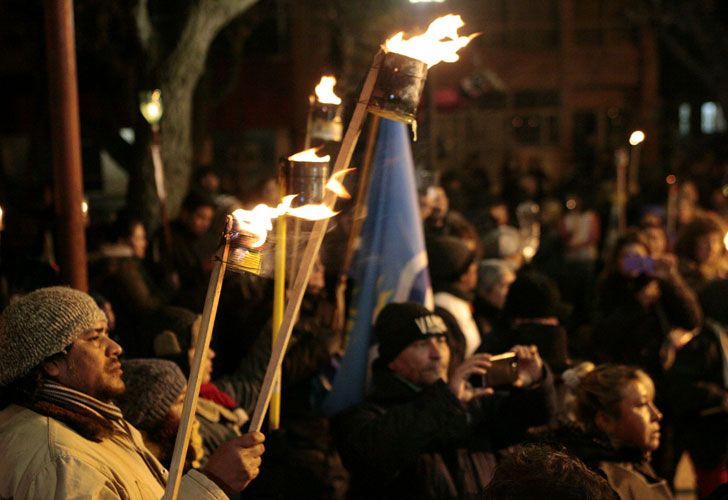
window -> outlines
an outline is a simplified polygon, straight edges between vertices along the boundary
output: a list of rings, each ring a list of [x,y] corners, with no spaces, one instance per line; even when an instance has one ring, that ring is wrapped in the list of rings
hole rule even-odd
[[[704,102],[701,107],[701,131],[706,134],[711,134],[719,132],[724,132],[726,129],[725,119],[721,107],[713,102]]]

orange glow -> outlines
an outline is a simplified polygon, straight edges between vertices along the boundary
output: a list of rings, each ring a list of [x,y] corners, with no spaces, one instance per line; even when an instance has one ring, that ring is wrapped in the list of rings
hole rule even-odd
[[[322,157],[317,156],[318,147],[314,147],[297,153],[293,155],[288,157],[288,161],[299,162],[320,162],[322,163],[330,161],[330,154]]]
[[[459,15],[449,14],[433,20],[424,34],[404,39],[404,32],[399,32],[385,42],[385,49],[389,52],[394,52],[423,61],[430,67],[440,62],[456,62],[459,58],[457,51],[466,46],[478,33],[460,37],[457,32],[465,24]]]
[[[334,87],[336,83],[336,77],[326,75],[322,77],[319,83],[315,88],[315,93],[318,101],[323,104],[330,104],[339,105],[342,101],[334,92]]]
[[[671,174],[666,177],[666,183],[670,185],[672,185],[676,183],[677,179],[675,175],[673,174]]]

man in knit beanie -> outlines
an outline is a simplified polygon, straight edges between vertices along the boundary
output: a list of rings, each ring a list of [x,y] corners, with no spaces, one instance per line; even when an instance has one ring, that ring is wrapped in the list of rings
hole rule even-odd
[[[17,499],[86,497],[93,498],[160,498],[165,488],[167,472],[145,447],[139,432],[125,420],[121,411],[111,400],[123,393],[125,388],[119,358],[122,348],[109,337],[105,316],[88,294],[65,287],[50,287],[31,292],[8,306],[0,317],[0,457],[0,497]],[[241,491],[257,474],[263,447],[263,435],[252,433],[226,443],[208,462],[204,470],[186,473],[180,485],[180,497],[206,499],[225,498],[225,492]]]
[[[476,354],[449,371],[450,355],[446,338],[449,333],[440,317],[417,303],[390,303],[383,308],[376,320],[374,328],[379,345],[380,357],[375,361],[372,371],[372,389],[365,403],[334,419],[334,436],[344,464],[351,473],[351,498],[393,499],[398,498],[477,498],[491,478],[495,465],[494,451],[518,442],[529,427],[547,423],[555,396],[551,377],[543,365],[535,347],[516,346],[512,348],[518,359],[518,387],[509,392],[493,393],[493,388],[471,387],[470,377],[483,375],[491,367],[490,354]]]

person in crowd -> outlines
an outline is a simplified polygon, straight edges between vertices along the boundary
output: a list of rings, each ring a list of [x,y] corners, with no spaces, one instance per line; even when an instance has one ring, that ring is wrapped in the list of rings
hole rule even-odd
[[[236,372],[213,379],[215,351],[210,347],[204,360],[201,375],[202,379],[197,414],[205,455],[209,456],[223,443],[239,434],[242,426],[247,422],[256,402],[270,355],[270,349],[265,342],[257,342],[251,351],[250,355],[243,357]],[[194,358],[197,338],[200,333],[201,317],[185,308],[167,307],[159,317],[159,321],[153,327],[157,333],[153,337],[153,356],[175,362],[187,378]]]
[[[576,405],[576,424],[564,426],[540,436],[540,440],[564,446],[569,453],[583,461],[591,469],[602,473],[622,500],[668,500],[674,498],[666,480],[657,476],[650,464],[651,454],[658,448],[660,441],[660,422],[663,416],[654,404],[655,389],[651,378],[641,369],[624,365],[600,365],[585,375],[577,388]]]
[[[728,482],[728,308],[725,301],[728,296],[728,279],[714,281],[704,287],[700,295],[700,301],[706,319],[702,331],[677,353],[675,362],[668,374],[668,386],[671,402],[675,413],[676,443],[679,450],[685,449],[689,452],[696,474],[697,484],[701,499],[706,497],[721,484]]]
[[[504,260],[496,259],[484,259],[478,265],[478,276],[474,304],[474,314],[482,336],[486,336],[492,330],[498,321],[505,302],[508,291],[516,276],[512,269]]]
[[[64,287],[50,287],[29,293],[7,307],[0,318],[0,438],[4,449],[0,456],[0,497],[20,499],[43,498],[160,498],[165,488],[168,473],[144,445],[140,433],[124,419],[122,412],[111,400],[124,392],[121,363],[122,348],[108,337],[105,316],[88,294]],[[184,498],[225,498],[225,493],[240,491],[256,476],[263,451],[263,434],[251,433],[231,441],[220,447],[202,470],[191,470],[181,479],[180,496]]]
[[[513,350],[518,358],[517,380],[510,390],[493,392],[493,387],[472,387],[468,382],[471,376],[481,377],[491,367],[488,353],[470,357],[448,375],[450,358],[445,324],[440,317],[416,303],[391,303],[384,307],[375,322],[374,330],[379,343],[379,357],[373,365],[373,388],[365,403],[342,414],[334,420],[334,435],[344,464],[351,473],[350,498],[415,498],[428,499],[467,498],[482,494],[483,488],[490,482],[495,464],[494,452],[519,441],[528,427],[547,423],[552,414],[554,393],[552,378],[534,346],[514,346]]]
[[[548,499],[571,500],[619,500],[616,493],[602,476],[591,470],[580,460],[550,446],[535,444],[528,444],[515,447],[509,451],[496,467],[494,475],[482,498],[486,500],[529,500]]]
[[[486,338],[479,351],[494,353],[504,352],[512,345],[518,344],[525,345],[531,344],[536,345],[544,359],[558,375],[570,365],[567,333],[560,320],[567,316],[571,308],[566,304],[562,303],[558,289],[553,281],[544,275],[535,271],[519,272],[519,274],[508,290],[499,324]]]
[[[697,293],[712,280],[728,277],[728,258],[723,240],[726,234],[726,230],[721,221],[715,217],[704,216],[695,219],[682,229],[675,245],[675,252],[679,259],[679,269],[680,273],[691,288]]]
[[[342,335],[335,333],[331,326],[334,309],[326,294],[325,266],[318,260],[314,266],[283,363],[281,373],[281,390],[282,398],[279,430],[269,434],[267,441],[266,462],[261,468],[260,476],[245,494],[257,498],[314,498],[322,500],[345,499],[348,475],[335,448],[331,434],[329,419],[321,415],[320,407],[330,388],[342,348]],[[272,343],[270,322],[259,334],[258,342],[265,342],[267,347]]]
[[[105,296],[113,306],[117,322],[115,333],[127,349],[127,353],[138,356],[140,348],[137,328],[140,322],[149,318],[161,307],[167,304],[171,297],[171,290],[159,285],[159,281],[154,279],[144,260],[147,246],[146,232],[142,221],[132,216],[123,210],[117,216],[112,227],[112,235],[109,242],[101,245],[98,253],[90,256],[89,263],[90,287]]]
[[[695,330],[701,323],[701,312],[697,297],[684,282],[677,271],[676,259],[671,255],[664,255],[656,258],[650,257],[647,243],[640,231],[630,231],[618,240],[608,261],[598,284],[596,314],[593,341],[596,353],[602,358],[598,361],[633,364],[641,367],[660,383],[664,367],[670,359],[670,353],[686,341],[686,334]]]
[[[647,244],[650,256],[654,258],[659,258],[664,255],[669,253],[670,249],[670,243],[664,223],[660,217],[652,214],[646,214],[643,218],[640,225]]]
[[[216,206],[214,199],[208,194],[197,191],[191,191],[183,201],[179,217],[171,223],[171,244],[167,252],[160,252],[162,256],[166,255],[169,260],[167,265],[178,284],[177,294],[173,302],[177,305],[199,312],[202,310],[213,262],[212,258],[218,241],[207,238],[207,233],[211,226],[215,214]],[[157,243],[160,248],[163,243],[161,233],[157,238]]]
[[[493,258],[506,260],[516,271],[522,267],[525,261],[523,253],[523,242],[519,231],[514,227],[506,225],[502,225],[486,233],[483,238],[483,256],[486,258]]]
[[[145,445],[164,466],[169,468],[173,457],[176,437],[181,420],[187,381],[178,366],[170,361],[158,359],[133,359],[122,361],[123,378],[126,390],[115,401],[122,411],[127,421],[140,431]],[[199,433],[199,423],[194,421],[184,469],[199,468],[205,458],[202,446],[202,439]]]
[[[446,322],[450,335],[447,339],[450,345],[453,367],[458,365],[476,351],[482,342],[481,333],[473,315],[474,290],[477,284],[477,270],[476,255],[463,240],[450,236],[442,236],[434,238],[429,238],[426,242],[430,275],[432,282],[436,311]]]

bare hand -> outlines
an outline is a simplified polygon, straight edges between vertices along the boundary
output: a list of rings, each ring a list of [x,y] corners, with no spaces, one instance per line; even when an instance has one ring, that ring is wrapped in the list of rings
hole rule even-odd
[[[261,462],[261,456],[265,449],[263,443],[265,436],[259,432],[251,432],[226,442],[219,446],[209,458],[203,471],[227,493],[239,492],[246,488],[249,483],[258,476]]]
[[[543,362],[535,345],[524,346],[520,345],[511,347],[511,351],[515,353],[518,361],[518,377],[513,386],[525,388],[541,380],[543,373]]]
[[[669,254],[664,254],[654,259],[654,271],[649,275],[665,280],[667,280],[677,273],[677,259],[675,255]]]
[[[652,279],[647,285],[637,292],[636,297],[639,302],[643,308],[647,309],[657,302],[661,296],[661,290],[658,282]]]
[[[448,385],[451,391],[461,402],[466,403],[473,399],[487,395],[493,394],[493,389],[489,388],[473,388],[467,380],[473,375],[484,375],[491,365],[490,361],[491,354],[482,353],[473,355],[456,368],[450,376]]]

